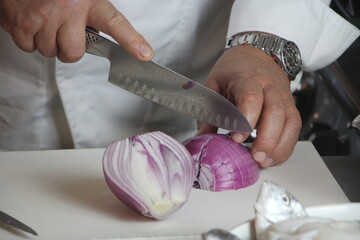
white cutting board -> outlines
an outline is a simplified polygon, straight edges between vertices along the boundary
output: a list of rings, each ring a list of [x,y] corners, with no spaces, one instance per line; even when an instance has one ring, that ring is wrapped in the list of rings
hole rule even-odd
[[[0,223],[0,240],[36,239],[53,240],[77,240],[110,239],[129,237],[142,237],[166,235],[184,235],[199,234],[214,228],[229,229],[253,217],[253,207],[262,179],[269,179],[288,189],[292,193],[306,206],[348,202],[348,200],[335,180],[310,142],[299,142],[291,158],[282,165],[263,170],[259,181],[254,185],[245,189],[216,193],[194,189],[184,207],[166,219],[159,221],[146,218],[123,205],[110,191],[104,180],[102,169],[102,155],[105,149],[60,150],[21,152],[0,152],[0,210],[24,222],[38,232],[39,236],[34,236],[11,229]]]

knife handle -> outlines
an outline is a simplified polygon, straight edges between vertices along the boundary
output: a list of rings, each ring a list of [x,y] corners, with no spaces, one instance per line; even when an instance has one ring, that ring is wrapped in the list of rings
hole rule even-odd
[[[99,35],[99,34],[92,30],[88,28],[86,28],[86,48],[85,52],[98,56],[102,57],[107,58],[109,59],[112,48],[117,45],[111,41],[106,38]]]

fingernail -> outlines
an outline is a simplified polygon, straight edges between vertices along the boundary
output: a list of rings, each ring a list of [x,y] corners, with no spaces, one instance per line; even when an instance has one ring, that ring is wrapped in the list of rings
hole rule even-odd
[[[265,152],[256,152],[254,155],[255,162],[256,160],[259,164],[260,163],[264,162],[267,156]]]
[[[263,168],[267,168],[271,166],[272,166],[273,162],[273,159],[271,158],[266,158],[265,161],[263,161],[261,165],[262,165]]]
[[[153,51],[152,50],[148,45],[142,45],[139,50],[139,51],[141,55],[142,56],[147,58],[151,56]]]
[[[232,137],[233,141],[237,143],[242,143],[244,139],[244,135],[240,133],[234,133]]]

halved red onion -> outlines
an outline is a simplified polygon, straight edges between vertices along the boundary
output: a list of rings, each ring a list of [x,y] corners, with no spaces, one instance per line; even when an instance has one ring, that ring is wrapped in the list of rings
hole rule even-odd
[[[182,144],[169,136],[161,132],[153,132],[135,136],[112,143],[106,148],[103,158],[103,170],[107,184],[115,195],[126,204],[146,216],[157,219],[165,218],[183,206],[187,200],[195,178],[195,170],[193,161],[189,153]]]
[[[253,158],[248,148],[241,144],[235,143],[229,136],[218,134],[211,133],[193,137],[183,143],[193,157],[197,173],[197,179],[195,180],[194,187],[206,190],[215,191],[234,190],[247,187],[253,184],[258,180],[260,173],[260,166]]]

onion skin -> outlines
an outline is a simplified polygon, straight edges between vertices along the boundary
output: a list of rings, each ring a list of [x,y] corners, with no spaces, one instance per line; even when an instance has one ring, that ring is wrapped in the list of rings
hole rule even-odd
[[[123,202],[143,215],[151,218],[160,219],[165,218],[182,207],[188,199],[193,183],[195,176],[195,169],[193,161],[189,153],[182,144],[169,136],[161,132],[151,132],[111,143],[106,149],[103,156],[103,168],[105,179],[109,187],[116,196]]]
[[[261,169],[258,163],[253,158],[249,150],[246,146],[233,142],[229,136],[213,133],[210,133],[193,137],[187,140],[183,143],[184,145],[190,153],[195,163],[196,170],[198,174],[194,184],[194,188],[199,188],[204,190],[215,191],[235,190],[247,187],[255,183],[259,178]]]

